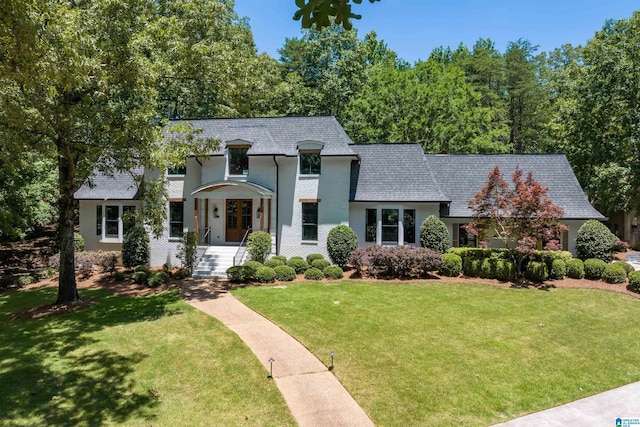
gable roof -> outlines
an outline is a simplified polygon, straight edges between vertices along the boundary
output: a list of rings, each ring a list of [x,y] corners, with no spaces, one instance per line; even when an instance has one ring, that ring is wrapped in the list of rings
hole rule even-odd
[[[532,170],[534,179],[544,187],[548,188],[547,196],[552,200],[554,204],[564,208],[564,219],[602,219],[606,218],[591,205],[577,180],[565,155],[561,154],[505,154],[501,155],[426,155],[425,159],[445,194],[451,198],[449,217],[471,217],[472,212],[468,205],[468,201],[485,185],[489,173],[495,166],[499,167],[506,181],[511,183],[511,178],[517,166],[526,174]]]
[[[195,129],[202,129],[201,137],[215,138],[221,140],[221,145],[218,151],[209,154],[214,155],[223,155],[226,143],[234,141],[246,141],[252,144],[247,155],[273,155],[298,156],[297,143],[305,141],[317,141],[323,143],[322,156],[351,156],[355,154],[348,145],[353,143],[334,116],[309,116],[307,117],[277,117],[226,119],[206,119],[188,120]]]
[[[80,200],[133,200],[138,198],[138,188],[132,174],[138,175],[142,173],[142,169],[136,169],[131,173],[114,173],[113,176],[107,176],[96,171],[90,179],[91,185],[87,182],[74,194],[75,199]]]
[[[432,173],[429,165],[425,160],[421,146],[417,144],[392,143],[394,144],[367,144],[351,145],[351,149],[359,156],[360,162],[352,162],[350,194],[350,201],[384,201],[407,202],[447,202],[451,200],[441,190]]]

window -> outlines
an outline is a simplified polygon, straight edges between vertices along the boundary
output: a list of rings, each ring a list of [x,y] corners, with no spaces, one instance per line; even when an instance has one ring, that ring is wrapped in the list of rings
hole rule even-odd
[[[96,235],[101,236],[102,236],[102,224],[103,218],[102,209],[102,205],[98,205],[97,207],[96,205]]]
[[[377,242],[377,209],[366,209],[366,214],[365,237],[365,242]]]
[[[319,175],[321,172],[321,157],[319,151],[300,151],[300,175]]]
[[[167,174],[170,175],[185,175],[186,173],[186,165],[184,166],[177,167],[171,168],[169,168]]]
[[[183,224],[183,202],[169,202],[169,218],[170,238],[178,238],[182,237],[184,225]]]
[[[106,210],[105,219],[106,237],[115,238],[119,238],[119,206],[106,206],[105,209]]]
[[[463,227],[467,224],[458,224],[458,247],[477,247],[477,236],[470,233]]]
[[[231,147],[228,149],[229,165],[229,175],[248,175],[249,163],[247,154],[249,147]]]
[[[318,234],[318,203],[302,203],[302,240],[316,241]]]
[[[382,209],[382,241],[390,243],[398,243],[398,227],[399,209]]]
[[[130,227],[135,224],[134,212],[135,210],[135,206],[123,206],[122,216],[123,228],[123,235],[127,232]]]
[[[415,244],[415,209],[405,209],[404,212],[403,226],[404,230],[404,243]]]

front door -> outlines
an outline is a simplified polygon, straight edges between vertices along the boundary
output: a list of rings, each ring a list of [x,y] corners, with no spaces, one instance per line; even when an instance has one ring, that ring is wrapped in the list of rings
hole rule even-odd
[[[252,200],[232,199],[228,199],[226,202],[226,242],[240,242],[247,231],[251,228],[252,218]]]

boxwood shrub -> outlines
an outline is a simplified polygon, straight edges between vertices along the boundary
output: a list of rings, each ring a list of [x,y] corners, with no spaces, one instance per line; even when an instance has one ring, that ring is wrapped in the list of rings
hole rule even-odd
[[[627,273],[623,267],[618,264],[607,264],[602,274],[602,280],[606,282],[606,283],[617,284],[626,282],[627,277]]]
[[[303,272],[309,268],[309,265],[306,260],[301,257],[297,256],[293,256],[295,257],[292,257],[288,260],[287,265],[294,268],[297,274],[303,273]]]
[[[430,249],[442,253],[446,252],[449,248],[449,235],[447,227],[442,220],[433,215],[431,215],[422,222],[420,229],[420,242],[422,247]]]
[[[275,275],[277,280],[282,281],[292,281],[296,278],[296,274],[295,269],[289,266],[283,265],[279,265],[274,268]]]
[[[136,271],[132,274],[131,278],[134,284],[142,284],[146,285],[147,284],[148,276],[148,272],[142,271]]]
[[[640,271],[634,271],[630,273],[629,273],[628,277],[629,281],[627,288],[633,292],[640,293]]]
[[[480,258],[466,257],[468,258],[463,258],[463,271],[465,276],[472,277],[480,277],[481,266],[484,259]]]
[[[286,265],[285,264],[281,259],[271,258],[264,262],[264,266],[270,267],[275,269],[275,267],[282,266]]]
[[[559,258],[552,260],[550,272],[549,275],[551,279],[559,280],[564,278],[567,274],[567,266],[565,261]]]
[[[310,263],[312,267],[317,268],[320,270],[324,270],[327,267],[331,265],[330,262],[324,259],[315,259]]]
[[[159,286],[165,283],[169,279],[169,275],[166,272],[162,271],[155,271],[151,273],[147,279],[147,285],[150,287],[154,288]]]
[[[252,269],[243,265],[241,266],[237,266],[229,267],[226,271],[229,281],[233,283],[243,283],[251,279],[251,275],[255,270]]]
[[[341,267],[345,267],[350,258],[351,254],[358,246],[358,238],[354,231],[349,226],[343,225],[338,225],[329,231],[327,239],[327,250],[330,258],[333,263]]]
[[[274,255],[276,256],[272,256],[271,259],[277,259],[281,260],[284,264],[282,265],[286,265],[287,261],[287,257],[283,255]]]
[[[604,271],[606,267],[607,263],[600,259],[591,258],[584,261],[584,265],[585,277],[586,279],[595,280],[601,279]]]
[[[567,272],[567,277],[575,279],[580,279],[584,278],[585,274],[584,263],[581,259],[572,259],[566,262]]]
[[[272,247],[272,241],[271,236],[269,233],[262,231],[254,231],[249,234],[246,245],[247,246],[247,250],[252,260],[263,263],[271,251]]]
[[[576,250],[579,259],[586,260],[592,258],[596,258],[607,262],[610,261],[613,250],[614,243],[619,239],[602,223],[596,220],[588,220],[579,229],[576,236]]]
[[[335,280],[340,279],[342,278],[344,274],[342,269],[338,266],[327,266],[323,271],[324,276],[328,279],[332,279]]]
[[[496,263],[495,271],[496,279],[507,282],[515,280],[516,276],[516,268],[515,264],[511,261],[506,259],[498,259]]]
[[[317,268],[311,267],[306,270],[304,275],[305,279],[310,280],[322,280],[324,276],[323,272]]]
[[[622,266],[625,270],[627,274],[627,275],[632,272],[635,271],[634,267],[630,264],[624,261],[617,260],[619,261],[615,261],[613,264]]]
[[[529,261],[526,268],[525,275],[526,278],[534,282],[543,282],[549,278],[548,269],[546,263],[539,261]]]
[[[442,255],[443,262],[439,269],[439,274],[444,276],[455,277],[459,276],[462,271],[462,258],[458,255],[454,253],[446,253]]]
[[[261,283],[270,283],[275,281],[276,275],[274,269],[266,266],[261,266],[256,270],[254,274],[255,280]]]
[[[317,253],[307,254],[306,260],[310,266],[314,262],[312,261],[320,259],[321,260],[325,259],[323,255]]]
[[[246,261],[243,265],[245,268],[244,276],[245,274],[244,280],[248,281],[251,280],[255,280],[255,272],[256,272],[258,268],[262,267],[264,266],[260,263],[256,261]]]

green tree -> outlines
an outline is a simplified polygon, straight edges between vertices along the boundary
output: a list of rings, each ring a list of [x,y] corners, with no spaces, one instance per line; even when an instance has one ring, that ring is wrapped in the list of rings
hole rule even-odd
[[[2,164],[13,164],[20,153],[32,151],[57,163],[58,225],[61,258],[57,303],[74,302],[78,297],[74,268],[73,236],[74,220],[74,193],[96,170],[106,174],[131,170],[137,165],[161,170],[179,157],[169,156],[167,147],[159,154],[158,143],[162,138],[162,121],[159,116],[158,79],[164,64],[153,49],[152,39],[165,28],[153,25],[158,17],[159,2],[134,1],[56,2],[48,0],[3,0],[1,5],[4,15],[0,23],[0,135],[4,144]],[[184,160],[184,153],[209,150],[215,145],[213,141],[203,141],[199,146],[170,148]]]
[[[302,20],[302,28],[310,28],[314,25],[319,29],[330,26],[333,22],[344,27],[347,31],[352,28],[351,19],[360,19],[362,15],[358,15],[352,12],[349,0],[294,0],[298,9],[292,18],[295,20]],[[353,0],[354,3],[360,4],[363,0]],[[372,3],[381,0],[368,0]]]

